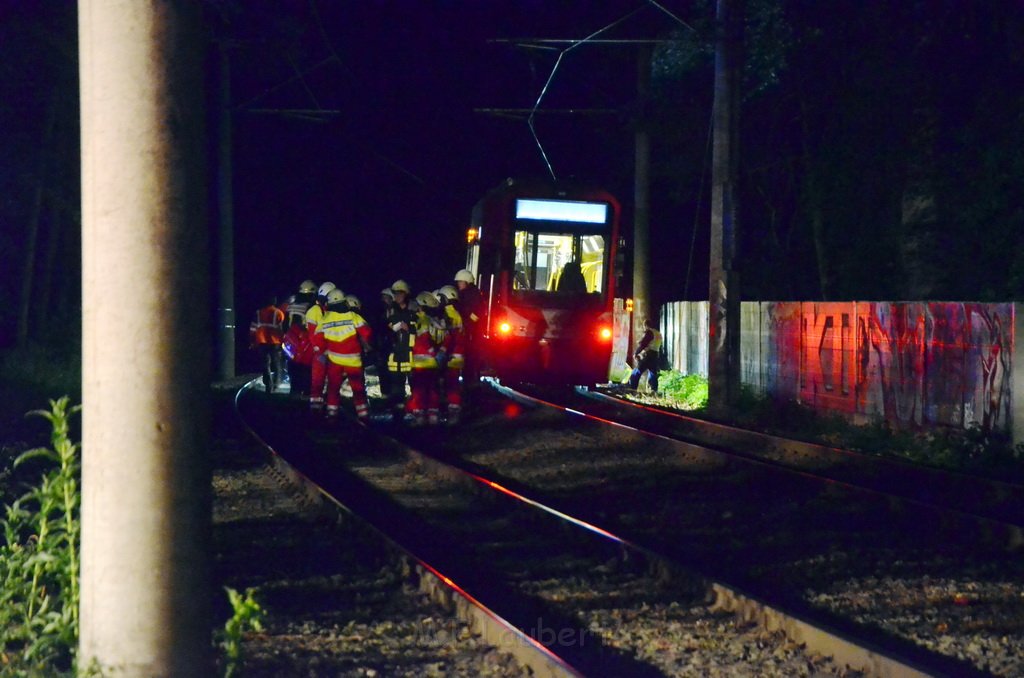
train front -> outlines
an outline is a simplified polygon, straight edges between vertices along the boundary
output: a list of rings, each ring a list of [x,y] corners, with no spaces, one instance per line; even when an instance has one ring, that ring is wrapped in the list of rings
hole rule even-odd
[[[619,205],[610,194],[592,189],[534,186],[509,183],[478,204],[477,251],[471,246],[469,262],[478,274],[488,311],[484,327],[483,361],[502,381],[544,384],[594,384],[608,381],[612,342],[612,310],[615,277],[612,267],[617,240]]]

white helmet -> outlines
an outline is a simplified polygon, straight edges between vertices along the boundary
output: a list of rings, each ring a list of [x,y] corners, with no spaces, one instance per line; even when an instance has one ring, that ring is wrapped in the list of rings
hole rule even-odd
[[[331,282],[323,282],[317,291],[317,295],[320,297],[326,297],[330,291],[336,289],[336,285]]]
[[[350,309],[355,310],[361,309],[361,303],[357,296],[350,294],[345,296],[345,300],[347,303]]]
[[[453,285],[444,285],[435,293],[440,297],[442,297],[452,303],[458,299],[458,291]]]
[[[403,280],[399,279],[392,284],[391,289],[394,292],[403,292],[407,294],[411,292],[409,285]]]
[[[346,301],[346,296],[343,291],[335,287],[335,288],[329,290],[326,294],[326,301],[327,305],[331,305],[340,303]]]
[[[423,291],[418,294],[415,299],[418,305],[422,308],[437,308],[439,305],[439,300],[431,291]]]
[[[470,283],[475,283],[475,278],[474,274],[470,271],[466,269],[460,269],[455,275],[453,280],[463,282]]]
[[[394,298],[394,293],[390,287],[381,290],[380,294],[383,296],[387,296],[390,300]]]
[[[310,294],[316,292],[316,286],[315,281],[307,279],[302,282],[299,287],[299,293],[304,294]]]

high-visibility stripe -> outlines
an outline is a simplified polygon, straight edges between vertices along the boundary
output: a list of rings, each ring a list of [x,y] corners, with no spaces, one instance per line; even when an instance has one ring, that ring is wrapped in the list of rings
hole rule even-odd
[[[327,355],[329,360],[334,364],[346,367],[362,367],[362,363],[361,354],[357,353],[340,353],[328,350]]]
[[[342,359],[347,359],[360,358],[362,354],[358,353],[342,353],[329,350],[327,352],[328,356],[337,358]]]
[[[405,361],[399,362],[394,359],[393,353],[388,360],[388,365],[389,371],[398,372],[407,372],[411,371],[411,361]]]
[[[413,369],[436,369],[438,365],[436,357],[429,355],[412,355],[412,363]]]

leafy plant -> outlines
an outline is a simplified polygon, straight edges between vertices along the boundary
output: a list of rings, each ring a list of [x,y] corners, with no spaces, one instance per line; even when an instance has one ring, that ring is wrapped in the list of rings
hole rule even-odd
[[[708,383],[706,378],[695,374],[685,375],[675,370],[664,370],[659,372],[659,390],[667,397],[676,401],[681,409],[691,410],[700,409],[706,406],[708,398]]]
[[[6,672],[49,674],[73,671],[79,628],[79,582],[80,506],[78,446],[69,440],[69,418],[81,409],[81,405],[69,407],[69,397],[49,401],[51,409],[29,412],[49,420],[52,427],[51,448],[37,448],[22,452],[15,461],[16,467],[36,458],[49,463],[38,484],[6,507],[1,524],[5,539],[0,548],[0,658]]]
[[[225,664],[224,675],[229,678],[238,674],[242,659],[242,639],[245,632],[250,630],[257,631],[263,630],[264,611],[255,598],[256,589],[248,587],[243,594],[229,587],[225,587],[232,610],[232,615],[226,622],[221,637],[221,644],[225,657]]]

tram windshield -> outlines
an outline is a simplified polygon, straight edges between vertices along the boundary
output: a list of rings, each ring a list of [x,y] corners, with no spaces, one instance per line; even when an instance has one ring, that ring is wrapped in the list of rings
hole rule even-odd
[[[584,294],[603,295],[605,282],[606,244],[604,235],[541,230],[516,230],[514,239],[515,251],[513,285],[513,292],[546,292],[561,295]]]

